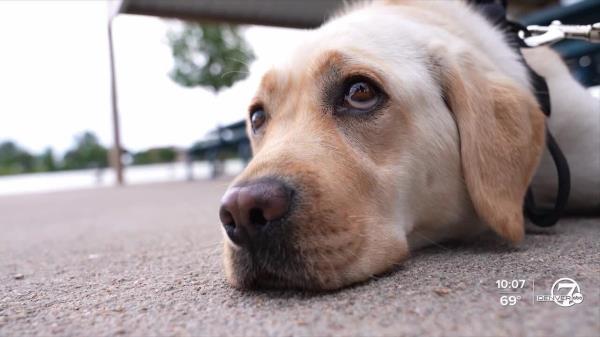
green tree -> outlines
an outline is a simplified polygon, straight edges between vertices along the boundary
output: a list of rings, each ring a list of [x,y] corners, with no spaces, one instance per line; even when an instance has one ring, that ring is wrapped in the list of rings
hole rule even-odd
[[[63,168],[69,170],[74,169],[97,168],[108,167],[108,150],[100,144],[94,133],[88,131],[76,137],[75,142],[75,146],[65,154],[63,161]]]
[[[226,24],[221,25],[209,24],[185,23],[178,29],[171,29],[167,35],[174,60],[174,65],[169,76],[177,83],[187,87],[200,86],[211,88],[215,92],[232,85],[237,81],[245,78],[248,74],[248,65],[254,58],[252,50],[241,35],[238,26]]]
[[[21,173],[34,172],[35,160],[34,156],[29,153],[25,150],[21,148],[15,143],[11,141],[6,141],[0,144],[0,175],[17,174]]]
[[[55,158],[53,151],[51,148],[47,148],[38,158],[38,163],[40,172],[41,171],[55,171],[58,169],[58,165]]]
[[[133,165],[139,165],[157,163],[166,163],[175,161],[177,154],[176,150],[172,147],[164,147],[160,148],[155,148],[143,151],[138,152],[133,155]]]

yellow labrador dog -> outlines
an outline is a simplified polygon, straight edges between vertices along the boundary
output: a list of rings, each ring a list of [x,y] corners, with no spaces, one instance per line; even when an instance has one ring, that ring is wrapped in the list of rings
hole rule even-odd
[[[539,200],[551,199],[556,185],[551,160],[544,159],[546,119],[534,97],[525,67],[504,39],[502,33],[464,3],[451,1],[377,1],[347,10],[307,36],[290,56],[265,74],[248,111],[248,131],[255,156],[243,173],[233,182],[223,198],[220,213],[225,239],[225,269],[229,282],[236,287],[268,286],[319,289],[336,289],[386,271],[407,258],[410,251],[432,242],[455,238],[467,238],[487,228],[514,244],[524,239],[523,201],[526,190],[537,173],[535,184]],[[600,205],[600,104],[572,79],[559,57],[547,48],[524,51],[531,66],[548,80],[554,116],[547,122],[571,163],[573,184],[570,209],[598,209]]]

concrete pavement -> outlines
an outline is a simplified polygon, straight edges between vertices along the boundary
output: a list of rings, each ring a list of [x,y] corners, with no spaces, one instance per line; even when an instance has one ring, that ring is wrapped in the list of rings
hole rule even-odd
[[[291,291],[238,291],[227,286],[221,268],[221,247],[217,213],[218,201],[228,181],[187,182],[4,197],[0,197],[0,336],[264,336],[314,336],[318,335],[371,336],[600,336],[600,218],[565,219],[554,229],[529,234],[520,248],[509,248],[491,236],[485,236],[471,244],[448,244],[433,246],[417,253],[401,267],[374,280],[336,292],[320,294]],[[584,298],[583,302],[567,308],[551,303],[534,303],[531,283],[535,280],[535,294],[549,294],[552,283],[561,276],[577,280]],[[525,279],[526,288],[512,294],[521,297],[514,306],[502,306],[496,280]]]

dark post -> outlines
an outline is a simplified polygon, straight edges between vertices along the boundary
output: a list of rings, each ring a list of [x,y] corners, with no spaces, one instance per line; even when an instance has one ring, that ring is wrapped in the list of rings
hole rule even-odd
[[[120,132],[118,106],[116,80],[114,56],[112,28],[113,19],[111,17],[108,22],[108,35],[110,63],[111,91],[112,114],[113,130],[113,141],[114,143],[110,153],[111,158],[109,158],[115,171],[117,184],[122,186],[124,182],[123,175],[122,148],[120,138]]]

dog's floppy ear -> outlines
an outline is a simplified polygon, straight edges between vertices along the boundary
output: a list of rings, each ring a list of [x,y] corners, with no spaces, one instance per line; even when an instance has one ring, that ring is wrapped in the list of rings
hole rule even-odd
[[[447,52],[440,54],[438,49],[434,59],[446,102],[453,115],[458,127],[462,168],[466,186],[475,209],[480,218],[502,237],[513,243],[519,242],[524,236],[523,202],[526,191],[538,164],[544,147],[545,135],[544,116],[532,94],[504,75],[488,67],[483,69],[477,69],[473,56],[468,53],[462,53],[454,56]]]

